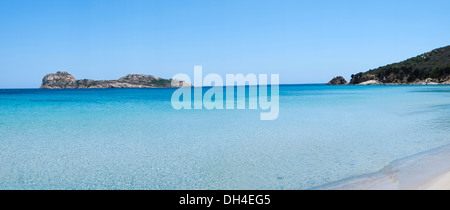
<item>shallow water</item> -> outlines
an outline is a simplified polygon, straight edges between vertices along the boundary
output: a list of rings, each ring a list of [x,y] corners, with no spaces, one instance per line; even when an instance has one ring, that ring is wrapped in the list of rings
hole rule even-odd
[[[261,110],[173,110],[170,101],[174,89],[33,90],[0,90],[0,189],[307,189],[355,176],[379,171],[392,161],[450,143],[450,86],[336,86],[314,85],[280,85],[280,117],[274,121],[259,121]]]

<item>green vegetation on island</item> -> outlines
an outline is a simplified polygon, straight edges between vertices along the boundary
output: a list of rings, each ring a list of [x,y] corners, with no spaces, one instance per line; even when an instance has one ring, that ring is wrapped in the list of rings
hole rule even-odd
[[[362,72],[351,76],[351,80],[349,84],[450,84],[450,46],[437,49],[406,60],[401,62],[388,65],[371,70],[364,73]]]

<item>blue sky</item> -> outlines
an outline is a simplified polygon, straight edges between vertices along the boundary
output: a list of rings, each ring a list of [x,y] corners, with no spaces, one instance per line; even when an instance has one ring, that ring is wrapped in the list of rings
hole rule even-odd
[[[280,83],[324,83],[339,74],[349,78],[351,74],[402,60],[439,47],[450,45],[450,0],[415,1],[391,0],[364,1],[358,0],[329,1],[311,0],[120,0],[0,0],[0,88],[38,88],[45,74],[61,70],[70,72],[78,79],[115,79],[130,73],[140,73],[169,78],[178,73],[193,74],[193,65],[203,65],[204,73],[217,73],[223,75],[229,73],[280,73]]]

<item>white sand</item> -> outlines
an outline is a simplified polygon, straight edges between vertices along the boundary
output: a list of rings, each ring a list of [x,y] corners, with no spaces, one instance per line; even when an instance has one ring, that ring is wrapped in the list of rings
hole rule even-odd
[[[450,190],[450,144],[436,149],[418,154],[395,161],[382,170],[375,173],[340,181],[335,183],[318,188],[318,189],[333,190]]]
[[[429,181],[430,182],[425,183],[423,187],[419,188],[425,190],[450,190],[450,172],[448,172]]]

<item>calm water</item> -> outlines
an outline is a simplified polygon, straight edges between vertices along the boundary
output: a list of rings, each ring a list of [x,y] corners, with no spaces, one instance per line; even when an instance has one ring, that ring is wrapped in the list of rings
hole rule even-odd
[[[274,121],[259,121],[260,110],[173,110],[170,101],[174,89],[116,89],[94,90],[0,90],[0,189],[306,189],[354,176],[378,171],[394,160],[450,143],[450,86],[350,86],[294,85],[280,87],[280,117]]]

